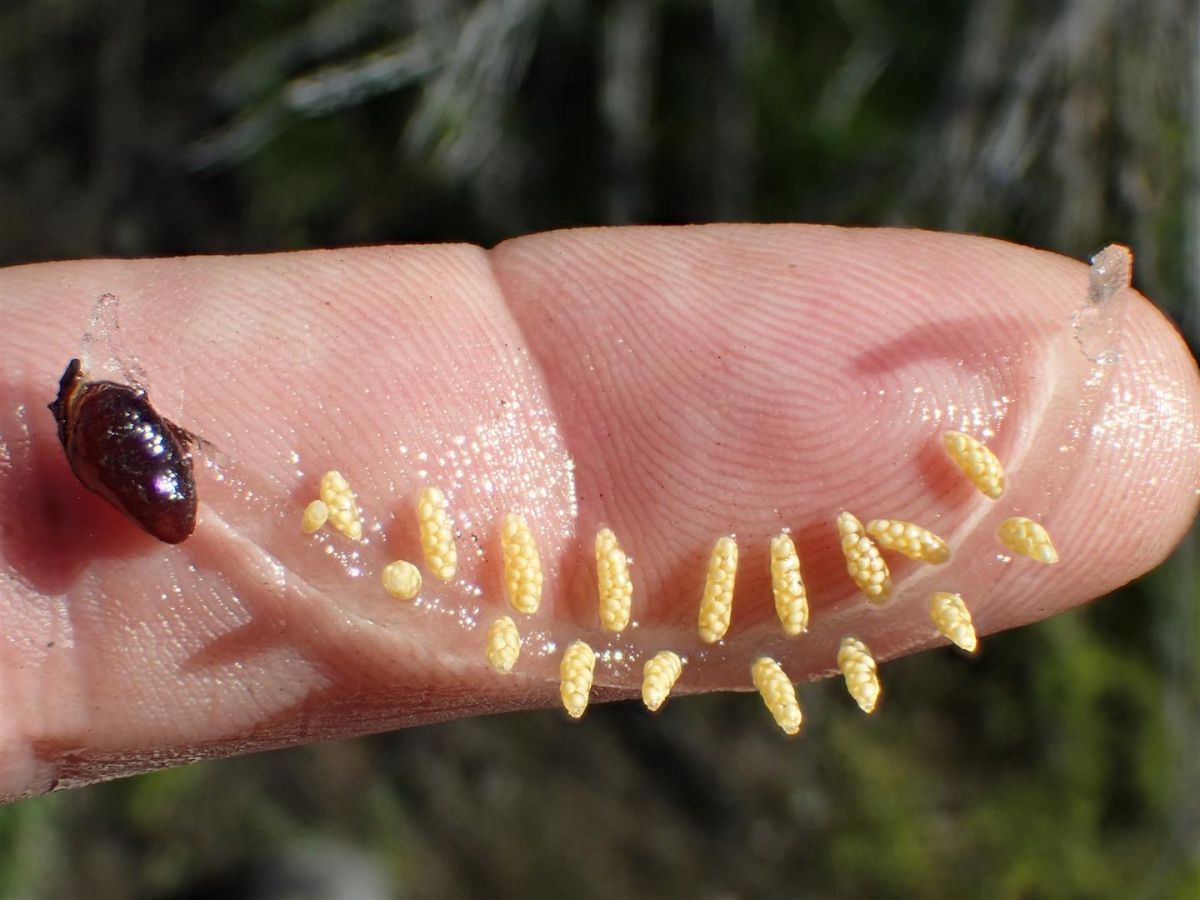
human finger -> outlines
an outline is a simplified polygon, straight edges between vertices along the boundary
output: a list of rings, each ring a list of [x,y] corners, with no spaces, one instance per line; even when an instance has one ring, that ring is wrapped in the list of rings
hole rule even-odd
[[[778,226],[715,226],[699,229],[619,229],[537,235],[497,247],[400,247],[239,258],[57,264],[7,271],[3,277],[4,508],[22,510],[22,527],[5,532],[3,795],[37,792],[179,761],[558,701],[562,650],[581,639],[596,652],[595,697],[636,695],[647,657],[666,649],[687,661],[676,690],[748,689],[757,657],[775,657],[794,680],[831,672],[843,637],[860,637],[880,660],[944,641],[928,618],[933,589],[962,593],[981,634],[1034,620],[1108,591],[1161,561],[1196,514],[1198,395],[1195,365],[1169,324],[1141,297],[1127,310],[1121,362],[1098,369],[1074,343],[1069,318],[1087,294],[1086,266],[1012,245],[956,236]],[[143,534],[71,477],[45,406],[100,293],[120,298],[122,326],[111,350],[137,363],[162,411],[218,448],[197,475],[202,505],[196,534],[173,548]],[[937,567],[889,557],[894,587],[888,605],[870,604],[847,576],[835,522],[838,512],[916,520],[949,540],[951,561]],[[397,557],[424,566],[414,508],[420,489],[443,489],[457,538],[459,570],[444,584],[427,569],[420,599],[400,602],[381,588],[380,571]],[[540,607],[528,615],[506,605],[500,529],[514,510],[530,524],[545,575]],[[299,531],[300,514],[327,468],[345,473],[363,509],[366,542]],[[593,545],[605,525],[633,558],[631,626],[615,634],[600,624]],[[721,641],[709,645],[697,634],[697,610],[714,541],[735,534],[739,553],[731,626]],[[784,635],[770,594],[768,544],[785,527],[793,537],[807,590],[810,626],[802,637]],[[1010,488],[997,502],[981,496],[944,457],[939,439],[951,427],[983,435],[1005,461]],[[1011,514],[1038,518],[1052,535],[1061,560],[1051,567],[1004,551],[995,528]],[[483,653],[488,626],[509,614],[524,640],[513,674],[498,676]]]

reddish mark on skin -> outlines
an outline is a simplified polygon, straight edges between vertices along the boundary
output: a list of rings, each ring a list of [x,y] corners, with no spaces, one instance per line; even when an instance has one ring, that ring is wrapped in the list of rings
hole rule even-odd
[[[49,407],[58,425],[58,434],[73,472],[82,484],[114,506],[151,535],[166,543],[179,543],[191,535],[195,526],[197,502],[191,455],[187,448],[194,437],[159,414],[151,405],[144,391],[110,381],[88,381],[79,360],[73,358],[61,378],[59,394]]]

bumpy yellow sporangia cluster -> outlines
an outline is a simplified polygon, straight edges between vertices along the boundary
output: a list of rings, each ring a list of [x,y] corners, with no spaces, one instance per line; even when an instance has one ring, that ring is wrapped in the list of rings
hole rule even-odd
[[[847,690],[863,712],[870,714],[875,709],[881,690],[878,678],[876,662],[867,646],[861,641],[852,637],[845,637],[842,642],[837,655],[837,664],[844,677]]]
[[[911,559],[933,564],[942,564],[950,559],[950,549],[944,540],[924,527],[906,521],[886,519],[874,519],[866,524],[866,532],[884,549],[899,552]]]
[[[837,527],[841,540],[841,547],[846,561],[848,573],[869,601],[877,604],[885,602],[890,596],[892,584],[889,570],[873,540],[866,534],[861,522],[851,513],[844,511],[837,516]]]
[[[772,586],[777,614],[785,633],[790,636],[797,636],[807,630],[809,612],[806,590],[802,580],[798,555],[793,540],[787,533],[781,532],[772,538],[770,546]]]
[[[802,715],[793,684],[779,664],[769,657],[761,657],[752,665],[752,679],[767,708],[780,728],[788,735],[798,734],[802,720]]]
[[[334,528],[352,540],[360,540],[362,536],[362,522],[355,495],[351,490],[347,481],[337,470],[331,470],[324,474],[320,483],[320,499],[328,507],[328,519]]]
[[[738,548],[734,536],[724,536],[717,540],[709,558],[705,583],[699,609],[698,628],[700,638],[707,643],[713,643],[723,638],[730,624],[734,589],[738,560]]]
[[[329,508],[322,500],[316,499],[309,503],[303,512],[301,524],[302,530],[307,534],[312,534],[321,529],[329,518]]]
[[[988,447],[974,437],[958,431],[946,431],[943,436],[943,441],[946,452],[978,490],[993,500],[997,499],[1003,494],[1005,487],[1005,475],[999,459]]]
[[[681,674],[683,664],[681,659],[674,651],[662,650],[645,663],[643,672],[642,699],[648,710],[657,711],[666,700]]]
[[[578,718],[582,716],[588,704],[594,676],[595,654],[589,645],[578,639],[570,645],[564,653],[560,667],[560,694],[565,709],[572,718]]]
[[[960,595],[947,592],[937,592],[932,595],[930,601],[930,617],[941,634],[963,650],[973,653],[977,648],[977,637],[970,613]]]
[[[443,491],[435,486],[427,486],[420,491],[417,501],[417,510],[421,544],[427,566],[433,575],[444,582],[454,579],[457,568],[457,553],[447,499]]]
[[[998,537],[1008,549],[1043,563],[1054,564],[1059,560],[1058,554],[1045,528],[1033,520],[1023,517],[1011,517],[1002,522],[998,530]]]
[[[543,584],[543,573],[539,553],[533,536],[523,516],[509,512],[503,520],[501,538],[503,553],[506,596],[513,607],[520,612],[528,614],[536,613],[541,601]]]
[[[382,571],[382,580],[385,590],[393,596],[403,600],[411,600],[419,594],[422,584],[422,580],[420,572],[414,564],[404,560],[397,560],[386,565]]]
[[[613,531],[604,527],[596,534],[595,547],[599,600],[599,616],[604,629],[620,633],[628,624],[630,619],[633,587],[630,575],[628,557],[620,546]]]
[[[495,671],[501,674],[511,673],[519,657],[521,645],[520,635],[513,619],[507,615],[497,618],[491,625],[487,633],[486,658]]]

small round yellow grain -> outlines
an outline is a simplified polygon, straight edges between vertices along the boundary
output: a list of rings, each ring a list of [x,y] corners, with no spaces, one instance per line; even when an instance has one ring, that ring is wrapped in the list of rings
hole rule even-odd
[[[397,560],[386,565],[382,571],[382,582],[388,593],[399,599],[410,600],[416,597],[420,593],[422,581],[420,572],[416,566],[406,560]]]
[[[313,534],[324,526],[329,517],[329,508],[322,500],[316,499],[309,503],[303,512],[301,526],[303,531],[307,534]]]

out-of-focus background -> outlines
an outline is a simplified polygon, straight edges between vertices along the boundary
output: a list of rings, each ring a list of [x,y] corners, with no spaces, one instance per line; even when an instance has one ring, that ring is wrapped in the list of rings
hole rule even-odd
[[[1200,338],[1200,14],[1195,0],[824,0],[610,0],[251,0],[177,4],[138,0],[7,0],[0,8],[0,263],[89,256],[261,251],[374,242],[464,240],[488,244],[528,231],[581,224],[772,220],[916,226],[983,233],[1084,257],[1111,240],[1136,249],[1136,284],[1178,320],[1195,349]],[[343,897],[1194,898],[1200,896],[1200,554],[1195,533],[1169,563],[1119,594],[1043,624],[988,639],[977,660],[944,650],[885,665],[886,703],[867,720],[833,682],[800,687],[808,723],[800,741],[783,741],[754,694],[679,700],[654,717],[633,704],[594,708],[580,725],[553,711],[473,720],[178,769],[0,808],[0,897],[286,897],[285,889],[336,881]]]

